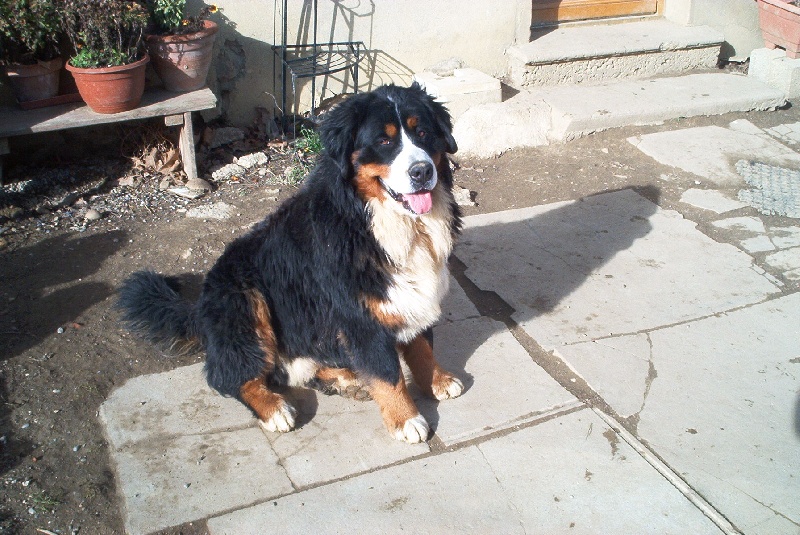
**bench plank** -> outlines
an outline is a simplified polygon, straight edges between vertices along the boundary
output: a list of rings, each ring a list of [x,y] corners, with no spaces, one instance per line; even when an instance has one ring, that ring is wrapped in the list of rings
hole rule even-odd
[[[162,90],[149,90],[145,92],[140,106],[130,111],[113,114],[99,114],[92,111],[83,103],[74,103],[29,110],[7,107],[0,107],[0,137],[10,137],[19,135],[52,131],[125,121],[180,114],[214,108],[216,104],[216,98],[210,89],[204,88],[195,91],[184,93],[175,93]]]
[[[9,152],[7,138],[20,135],[46,132],[133,120],[145,119],[164,116],[167,126],[181,126],[179,147],[185,173],[189,179],[197,178],[197,175],[191,118],[191,112],[215,108],[217,99],[209,88],[202,88],[191,92],[177,93],[161,90],[146,90],[139,107],[129,111],[113,114],[101,114],[94,112],[83,103],[73,103],[29,110],[9,107],[0,107],[0,156]],[[0,158],[0,185],[3,185],[2,161]]]

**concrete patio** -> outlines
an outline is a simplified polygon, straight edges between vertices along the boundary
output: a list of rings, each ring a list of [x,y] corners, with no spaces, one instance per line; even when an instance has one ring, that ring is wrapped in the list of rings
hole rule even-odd
[[[131,380],[114,392],[101,408],[130,533],[147,533],[186,522],[205,521],[211,534],[308,533],[721,533],[774,534],[800,533],[800,314],[800,226],[769,224],[736,195],[748,187],[735,168],[744,146],[750,161],[789,166],[796,163],[796,124],[767,131],[741,122],[713,131],[668,131],[629,141],[654,158],[680,170],[689,154],[691,169],[706,186],[686,190],[682,201],[713,216],[715,225],[741,232],[739,246],[715,241],[676,211],[662,208],[650,200],[658,191],[606,191],[579,200],[469,217],[453,261],[452,289],[434,339],[439,359],[466,383],[462,397],[440,403],[415,397],[435,432],[429,443],[412,446],[393,440],[385,431],[375,405],[298,389],[292,399],[301,412],[299,429],[288,434],[264,434],[244,405],[217,395],[205,385],[199,364]],[[692,152],[672,139],[700,143],[705,150]],[[758,265],[782,272],[781,281]]]

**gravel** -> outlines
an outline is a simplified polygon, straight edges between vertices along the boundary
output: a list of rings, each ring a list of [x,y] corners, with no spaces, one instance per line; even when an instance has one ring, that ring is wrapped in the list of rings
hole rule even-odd
[[[286,186],[285,169],[297,165],[298,157],[290,145],[264,144],[254,140],[245,140],[236,146],[213,150],[203,146],[198,149],[198,168],[210,170],[201,179],[186,184],[182,171],[149,172],[127,160],[112,158],[86,160],[60,167],[18,164],[6,175],[7,184],[0,186],[0,251],[14,249],[37,237],[59,230],[82,232],[93,226],[117,231],[128,220],[153,221],[209,212],[209,217],[218,217],[222,213],[207,207],[219,203],[233,205],[236,199],[264,190],[271,192],[267,199],[277,201],[275,186]],[[219,173],[219,169],[236,171]]]

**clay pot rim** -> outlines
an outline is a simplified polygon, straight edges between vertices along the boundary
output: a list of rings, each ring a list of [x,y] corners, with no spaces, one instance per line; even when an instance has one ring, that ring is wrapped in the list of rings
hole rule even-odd
[[[779,9],[788,11],[795,14],[800,15],[800,7],[790,4],[789,4],[787,0],[759,0],[759,2],[764,4],[771,5]]]
[[[69,61],[66,62],[65,67],[68,71],[76,73],[112,73],[132,69],[148,63],[150,59],[149,55],[146,52],[142,58],[134,62],[122,65],[107,67],[103,67],[81,68],[73,66]]]
[[[146,43],[157,43],[161,42],[172,43],[178,43],[195,40],[212,35],[218,32],[219,28],[218,24],[209,20],[204,20],[203,22],[204,28],[197,32],[186,34],[175,35],[171,34],[162,35],[154,34],[149,34],[145,36]]]
[[[26,70],[40,68],[46,69],[48,72],[53,71],[60,70],[64,63],[63,58],[59,56],[50,60],[37,60],[37,62],[32,64],[14,63],[3,64],[1,68],[5,69],[9,76],[14,76],[18,72],[22,70]]]

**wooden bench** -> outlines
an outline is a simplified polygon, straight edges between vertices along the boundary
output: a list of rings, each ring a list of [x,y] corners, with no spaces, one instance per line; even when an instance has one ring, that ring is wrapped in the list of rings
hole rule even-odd
[[[194,144],[194,136],[191,118],[191,112],[215,108],[217,99],[210,89],[203,88],[195,91],[184,93],[175,93],[162,90],[146,90],[140,106],[131,111],[114,114],[99,114],[92,111],[83,103],[65,104],[29,110],[9,107],[0,107],[0,185],[3,185],[2,155],[10,153],[8,138],[15,136],[133,120],[164,116],[166,126],[180,126],[179,148],[184,170],[189,180],[197,178],[197,171]]]

